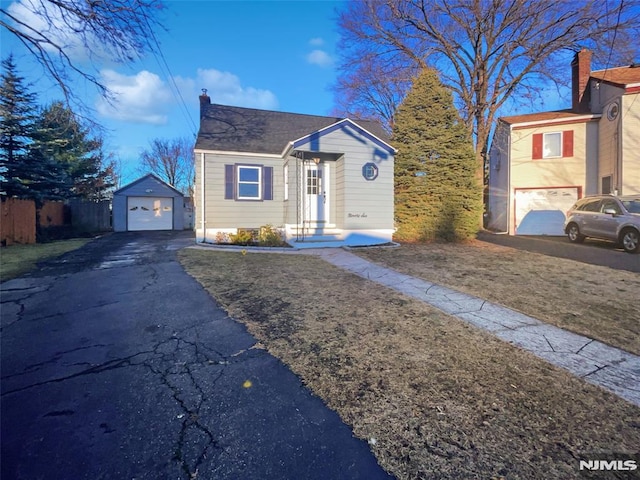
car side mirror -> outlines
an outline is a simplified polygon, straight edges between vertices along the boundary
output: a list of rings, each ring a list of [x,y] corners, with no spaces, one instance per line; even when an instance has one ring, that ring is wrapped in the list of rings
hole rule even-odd
[[[617,214],[616,210],[612,208],[607,208],[605,209],[604,209],[603,213],[608,214],[610,214],[614,216]]]

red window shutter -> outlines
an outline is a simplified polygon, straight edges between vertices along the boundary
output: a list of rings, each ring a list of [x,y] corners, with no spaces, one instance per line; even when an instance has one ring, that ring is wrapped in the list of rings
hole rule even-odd
[[[542,159],[543,155],[543,134],[534,134],[533,138],[532,159]]]
[[[563,146],[563,150],[562,157],[573,157],[573,129],[568,131],[564,131],[562,135]]]

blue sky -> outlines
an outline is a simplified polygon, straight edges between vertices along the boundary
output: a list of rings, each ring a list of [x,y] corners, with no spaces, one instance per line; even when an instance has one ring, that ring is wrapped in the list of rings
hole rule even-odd
[[[197,130],[199,114],[198,96],[205,87],[213,102],[249,107],[322,115],[331,114],[333,95],[330,89],[336,77],[336,45],[339,39],[335,18],[339,1],[302,0],[290,1],[274,0],[252,1],[174,0],[166,2],[168,8],[162,15],[162,22],[168,31],[156,31],[169,72],[160,58],[148,56],[131,65],[98,64],[100,79],[118,94],[118,104],[112,107],[100,99],[97,91],[89,85],[78,83],[73,89],[94,110],[95,120],[107,128],[106,145],[122,165],[123,184],[139,177],[138,164],[139,153],[155,138],[193,137]],[[32,91],[39,95],[39,103],[44,105],[61,97],[17,42],[2,29],[2,58],[13,52],[20,74],[32,82]],[[20,8],[19,2],[2,0],[3,8]],[[169,76],[173,76],[180,95],[172,87]],[[80,59],[84,53],[79,50],[76,54]],[[187,109],[181,105],[180,94]],[[19,0],[24,3],[35,0]]]

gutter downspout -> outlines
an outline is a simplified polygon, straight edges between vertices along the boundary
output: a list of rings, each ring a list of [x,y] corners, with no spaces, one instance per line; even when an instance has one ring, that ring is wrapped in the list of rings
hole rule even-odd
[[[201,200],[201,206],[202,204],[201,213],[201,227],[203,231],[203,236],[202,243],[206,243],[206,228],[205,209],[206,211],[205,204],[205,152],[200,152],[201,160],[201,194],[200,192]]]

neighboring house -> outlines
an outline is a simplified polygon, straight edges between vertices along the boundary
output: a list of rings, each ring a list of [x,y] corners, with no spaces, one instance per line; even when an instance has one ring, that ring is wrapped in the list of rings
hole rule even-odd
[[[184,199],[182,193],[152,174],[147,174],[139,179],[115,191],[113,195],[113,204],[112,211],[114,231],[173,230],[182,230],[184,223]]]
[[[381,244],[391,241],[394,230],[394,148],[387,143],[384,131],[374,122],[261,110],[212,104],[205,92],[200,98],[201,111],[200,128],[195,148],[196,176],[194,200],[196,240],[200,242],[223,242],[240,229],[254,230],[269,225],[279,230],[289,243],[300,247]]]
[[[572,109],[504,117],[498,120],[490,151],[487,229],[512,234],[563,235],[563,225],[566,212],[576,200],[586,195],[599,193],[634,194],[640,191],[640,64],[590,72],[591,52],[583,50],[576,54],[572,66]]]

